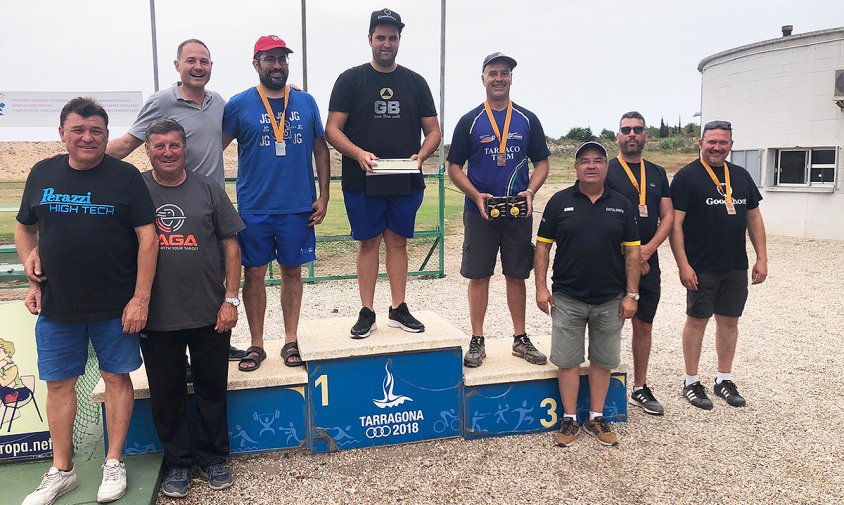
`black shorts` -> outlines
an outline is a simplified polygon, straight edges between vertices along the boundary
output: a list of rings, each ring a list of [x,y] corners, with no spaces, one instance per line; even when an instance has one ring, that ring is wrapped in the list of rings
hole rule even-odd
[[[654,320],[661,295],[661,273],[658,267],[655,270],[651,264],[651,269],[648,274],[640,278],[639,287],[640,298],[637,306],[636,318],[645,323],[652,324]]]
[[[503,218],[486,220],[477,212],[464,210],[463,220],[464,224],[464,237],[462,261],[460,273],[464,277],[470,279],[483,279],[493,276],[499,249],[501,252],[502,271],[505,276],[515,279],[527,279],[532,271],[534,248],[532,241],[532,218]]]
[[[707,319],[714,314],[730,317],[741,317],[748,295],[748,283],[747,270],[734,270],[723,272],[711,272],[697,273],[698,283],[698,291],[687,290],[687,315],[696,318]]]

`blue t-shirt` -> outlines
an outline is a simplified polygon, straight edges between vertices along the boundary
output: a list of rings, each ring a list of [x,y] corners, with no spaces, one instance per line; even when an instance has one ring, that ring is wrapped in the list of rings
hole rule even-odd
[[[238,211],[243,214],[281,214],[311,212],[316,196],[313,167],[313,140],[324,136],[324,130],[316,103],[311,95],[303,91],[290,90],[284,128],[286,156],[276,156],[275,135],[264,105],[257,90],[253,87],[231,98],[225,107],[223,119],[223,131],[238,141],[238,171],[236,188]],[[284,98],[269,98],[270,107],[279,122],[284,107]]]
[[[507,154],[506,166],[502,167],[497,166],[497,156],[500,144],[482,104],[463,116],[455,128],[447,160],[461,166],[468,160],[467,177],[478,191],[498,196],[516,195],[528,188],[529,176],[528,159],[534,163],[547,159],[550,155],[542,126],[535,114],[513,103],[513,109],[506,148]],[[501,132],[505,122],[506,110],[492,112]],[[477,205],[466,196],[464,209],[478,213]]]

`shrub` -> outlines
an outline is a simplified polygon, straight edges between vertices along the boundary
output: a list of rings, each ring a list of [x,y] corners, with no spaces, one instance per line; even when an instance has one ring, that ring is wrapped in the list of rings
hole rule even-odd
[[[583,142],[591,141],[595,138],[591,129],[591,127],[572,127],[566,136],[566,138]]]

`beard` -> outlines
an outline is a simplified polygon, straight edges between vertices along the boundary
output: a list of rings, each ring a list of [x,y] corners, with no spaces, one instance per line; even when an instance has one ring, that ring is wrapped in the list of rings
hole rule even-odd
[[[269,71],[259,73],[259,78],[260,82],[265,88],[276,91],[281,90],[285,87],[288,76],[288,73],[282,71],[282,76],[280,80],[272,77]]]
[[[644,143],[636,142],[635,146],[631,146],[626,142],[620,145],[620,150],[622,154],[629,155],[640,155],[643,151],[644,147]]]

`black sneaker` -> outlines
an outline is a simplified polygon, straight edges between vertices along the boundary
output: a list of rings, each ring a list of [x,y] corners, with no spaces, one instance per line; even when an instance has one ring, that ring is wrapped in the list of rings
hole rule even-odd
[[[734,382],[729,380],[725,380],[720,383],[716,383],[714,387],[714,393],[725,400],[730,406],[737,407],[744,407],[746,404],[746,400],[740,395]]]
[[[693,406],[706,410],[711,410],[713,407],[713,403],[708,397],[704,386],[698,381],[690,385],[683,387],[682,394]]]
[[[415,333],[424,332],[425,328],[423,324],[411,315],[406,303],[403,302],[396,308],[389,307],[389,317],[387,323],[389,327],[399,327],[405,331]]]
[[[485,350],[484,336],[472,336],[470,343],[469,348],[464,357],[464,365],[467,367],[477,367],[481,365],[483,360],[486,357]]]
[[[656,400],[650,388],[645,383],[640,390],[632,392],[631,396],[628,400],[628,403],[638,406],[643,409],[646,413],[659,416],[664,415],[664,408],[661,403]]]
[[[357,321],[351,330],[351,338],[360,339],[370,336],[372,330],[376,330],[376,314],[371,309],[364,307],[359,311],[359,316]]]

